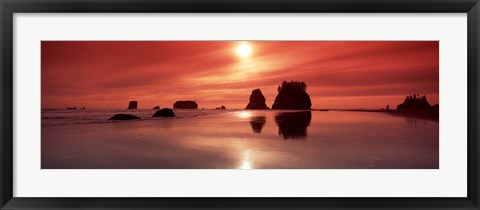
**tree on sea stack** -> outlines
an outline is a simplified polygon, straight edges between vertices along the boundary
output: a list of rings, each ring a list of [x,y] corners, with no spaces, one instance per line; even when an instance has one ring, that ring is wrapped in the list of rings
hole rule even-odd
[[[428,101],[425,95],[421,96],[418,94],[413,94],[406,97],[403,103],[397,105],[397,109],[431,109],[432,107]]]
[[[296,81],[292,81],[288,82],[283,80],[283,83],[277,88],[278,94],[275,99],[272,109],[286,109],[305,110],[309,110],[311,107],[311,101],[309,96],[306,92],[307,86],[304,82]]]

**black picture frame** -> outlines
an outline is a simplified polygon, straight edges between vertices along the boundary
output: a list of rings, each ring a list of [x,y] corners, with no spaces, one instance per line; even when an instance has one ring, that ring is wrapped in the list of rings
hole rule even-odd
[[[0,170],[0,209],[64,209],[68,208],[85,209],[278,209],[432,209],[479,209],[479,128],[478,124],[479,114],[479,48],[479,19],[480,7],[479,0],[335,0],[183,0],[58,0],[0,0],[1,16],[1,52],[0,61],[1,65],[0,106],[1,139],[0,150],[1,159]],[[220,13],[256,13],[260,12],[273,13],[285,12],[290,13],[404,13],[467,13],[468,23],[468,186],[468,196],[464,198],[305,198],[35,198],[13,197],[13,112],[14,108],[13,95],[13,13],[117,13],[119,12],[152,13],[199,13],[203,12]]]

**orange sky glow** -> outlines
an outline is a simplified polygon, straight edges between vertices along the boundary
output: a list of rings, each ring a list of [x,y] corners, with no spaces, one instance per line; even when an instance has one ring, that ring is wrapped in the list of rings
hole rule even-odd
[[[195,100],[201,108],[211,109],[223,105],[231,109],[244,109],[248,102],[252,89],[260,88],[267,100],[267,106],[271,107],[277,93],[277,86],[285,80],[295,80],[305,82],[312,101],[312,108],[336,108],[340,109],[359,108],[383,108],[387,105],[394,108],[408,95],[414,93],[425,94],[431,105],[439,103],[439,43],[434,41],[244,41],[41,41],[41,77],[42,109],[74,107],[99,108],[127,108],[129,100],[137,100],[140,109],[150,109],[155,106],[172,107],[174,102],[180,100]],[[246,44],[248,48],[238,48]]]

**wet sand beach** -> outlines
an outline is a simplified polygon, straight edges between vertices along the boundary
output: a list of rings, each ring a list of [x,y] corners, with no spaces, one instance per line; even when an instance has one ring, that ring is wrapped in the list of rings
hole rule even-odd
[[[402,109],[404,110],[398,109],[393,110],[381,109],[374,110],[356,109],[345,109],[341,110],[336,110],[339,111],[362,112],[372,112],[383,113],[392,115],[397,116],[409,118],[420,119],[432,121],[439,121],[439,110],[437,109],[428,109],[424,110],[418,109]]]
[[[420,168],[435,169],[439,166],[438,152],[439,142],[438,121],[413,118],[406,115],[387,114],[378,112],[328,111],[280,111],[268,110],[256,111],[234,110],[205,110],[203,114],[178,114],[179,117],[150,119],[146,117],[142,120],[111,122],[80,123],[67,125],[53,123],[42,125],[42,169],[233,169],[416,169]]]

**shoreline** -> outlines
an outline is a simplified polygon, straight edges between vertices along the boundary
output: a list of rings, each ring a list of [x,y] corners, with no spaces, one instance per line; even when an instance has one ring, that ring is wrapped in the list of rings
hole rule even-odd
[[[396,116],[407,117],[426,120],[434,121],[438,122],[439,120],[439,110],[437,109],[419,110],[421,109],[405,109],[401,110],[397,109],[393,110],[381,109],[376,110],[360,109],[332,109],[335,111],[366,112],[373,112],[384,113]]]

